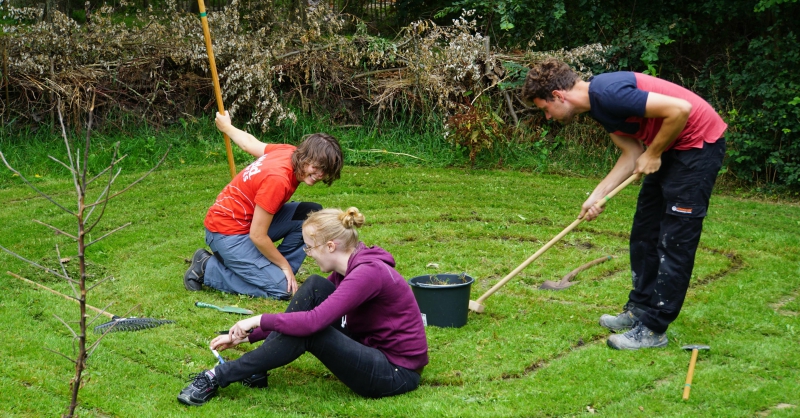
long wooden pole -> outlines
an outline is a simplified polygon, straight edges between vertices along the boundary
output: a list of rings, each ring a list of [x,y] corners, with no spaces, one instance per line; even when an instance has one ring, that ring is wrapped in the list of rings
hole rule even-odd
[[[209,62],[218,110],[220,114],[225,114],[224,104],[223,104],[220,86],[214,57],[210,32],[207,19],[207,14],[203,0],[198,0],[199,12],[203,29],[205,41]],[[236,169],[233,156],[230,138],[227,134],[223,133],[230,172],[233,179],[236,175]]]
[[[482,313],[486,307],[482,303],[501,287],[513,278],[521,271],[568,233],[584,220],[582,218],[578,218],[560,233],[552,239],[543,247],[491,288],[475,301],[469,300],[469,309],[478,313]],[[601,207],[619,192],[632,182],[641,176],[638,174],[634,174],[626,180],[606,196],[595,203],[594,206]]]

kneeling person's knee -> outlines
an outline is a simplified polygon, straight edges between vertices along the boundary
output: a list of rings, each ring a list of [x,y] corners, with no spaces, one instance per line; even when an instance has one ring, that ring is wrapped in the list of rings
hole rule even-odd
[[[311,213],[319,211],[323,209],[322,205],[314,202],[300,202],[295,210],[292,220],[296,221],[299,220],[305,220]]]

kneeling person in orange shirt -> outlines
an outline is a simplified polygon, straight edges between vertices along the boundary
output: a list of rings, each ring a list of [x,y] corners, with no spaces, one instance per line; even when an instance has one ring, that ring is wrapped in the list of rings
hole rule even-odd
[[[224,116],[218,112],[215,121],[218,129],[229,136],[240,148],[258,159],[241,171],[220,193],[208,211],[204,223],[206,231],[205,241],[214,253],[199,248],[192,257],[192,263],[184,277],[185,289],[192,291],[200,290],[205,285],[225,292],[271,298],[286,299],[298,289],[295,274],[304,260],[302,225],[309,213],[322,209],[321,205],[311,202],[288,202],[301,182],[311,186],[320,181],[329,185],[339,177],[343,162],[343,155],[338,141],[326,133],[311,134],[297,147],[286,144],[265,144],[246,132],[235,128],[227,112]],[[278,247],[273,243],[279,240],[283,240]]]

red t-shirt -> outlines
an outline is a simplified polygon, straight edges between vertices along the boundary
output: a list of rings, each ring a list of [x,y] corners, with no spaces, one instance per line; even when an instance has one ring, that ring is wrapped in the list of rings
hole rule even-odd
[[[692,109],[684,129],[667,149],[683,150],[702,148],[704,142],[713,143],[723,136],[727,126],[710,104],[692,91],[670,82],[644,74],[628,72],[612,72],[598,75],[590,79],[589,93],[591,106],[590,116],[599,121],[609,133],[636,138],[649,146],[659,131],[663,122],[661,118],[645,118],[644,114],[648,93],[652,92],[683,99],[691,103]]]
[[[269,213],[274,215],[291,197],[299,185],[291,164],[291,157],[297,147],[291,145],[277,144],[269,144],[265,147],[263,155],[240,172],[218,195],[214,204],[209,208],[204,223],[205,227],[212,232],[228,235],[248,234],[256,204]]]

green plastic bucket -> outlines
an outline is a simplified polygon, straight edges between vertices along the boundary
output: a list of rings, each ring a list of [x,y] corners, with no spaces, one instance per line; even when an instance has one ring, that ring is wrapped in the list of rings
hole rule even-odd
[[[414,277],[408,280],[420,309],[425,324],[441,327],[463,327],[467,322],[471,284],[475,281],[472,277],[465,274],[434,274]]]

